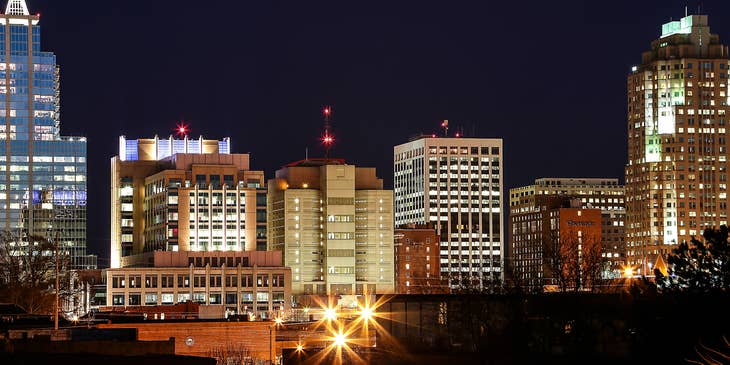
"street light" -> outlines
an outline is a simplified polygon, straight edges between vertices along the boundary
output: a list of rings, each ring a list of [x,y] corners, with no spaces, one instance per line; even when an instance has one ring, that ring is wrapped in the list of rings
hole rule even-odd
[[[330,320],[328,321],[333,321],[337,319],[337,313],[335,309],[330,307],[331,308],[325,308],[324,311],[324,315],[325,319]]]
[[[336,346],[338,347],[342,347],[346,342],[346,335],[342,332],[340,331],[339,333],[335,334],[334,338],[333,336],[333,341]]]
[[[362,307],[361,306],[360,317],[363,321],[368,322],[374,316],[374,312],[372,308],[366,306]]]
[[[625,277],[630,278],[633,276],[633,271],[634,271],[632,267],[628,266],[623,268],[623,273]]]

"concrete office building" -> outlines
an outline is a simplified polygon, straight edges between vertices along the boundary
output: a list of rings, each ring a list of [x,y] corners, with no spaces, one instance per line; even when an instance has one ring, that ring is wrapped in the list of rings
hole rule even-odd
[[[292,163],[277,171],[275,178],[268,181],[268,214],[269,250],[283,251],[284,265],[292,269],[292,291],[293,295],[306,294],[385,294],[394,292],[393,253],[393,200],[392,191],[383,189],[383,180],[377,177],[375,169],[350,165],[339,159],[310,159]]]
[[[394,147],[394,173],[395,219],[396,225],[433,223],[440,238],[439,258],[441,275],[449,280],[452,287],[463,286],[485,288],[496,285],[503,280],[504,236],[502,217],[503,175],[503,161],[502,139],[456,138],[438,138],[428,135]]]
[[[607,279],[620,277],[626,264],[625,225],[625,195],[624,186],[620,185],[618,179],[612,178],[542,178],[535,180],[534,184],[510,189],[510,222],[514,223],[512,217],[523,213],[541,213],[545,208],[545,200],[540,198],[565,198],[576,199],[579,203],[579,207],[585,209],[593,208],[601,210],[601,235],[602,239],[601,254],[606,264],[603,271],[603,278]],[[508,266],[518,261],[517,257],[515,243],[513,234],[510,244],[510,254],[508,260]]]
[[[711,33],[707,15],[689,15],[678,20],[663,24],[660,37],[652,42],[649,50],[642,54],[640,64],[632,67],[627,84],[627,101],[628,161],[626,167],[627,250],[629,261],[642,274],[653,274],[652,265],[682,242],[702,234],[703,230],[728,224],[727,183],[728,153],[727,149],[728,131],[727,119],[729,90],[728,79],[728,47],[720,42],[719,36]]]
[[[265,250],[266,238],[266,196],[263,171],[250,170],[249,154],[230,154],[230,140],[178,139],[150,139],[130,140],[120,137],[120,154],[111,159],[111,253],[111,268],[117,268],[132,264],[135,255],[156,250],[171,251],[246,251]]]

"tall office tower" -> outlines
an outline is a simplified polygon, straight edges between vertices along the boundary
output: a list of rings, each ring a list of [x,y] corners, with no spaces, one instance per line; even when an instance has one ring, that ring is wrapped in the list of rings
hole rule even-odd
[[[90,268],[96,265],[95,258],[86,256],[86,139],[82,137],[64,137],[60,136],[59,91],[59,73],[54,53],[41,51],[39,16],[31,15],[24,0],[9,0],[4,14],[0,15],[0,59],[0,96],[2,103],[0,110],[0,163],[5,177],[0,183],[0,229],[7,231],[23,231],[27,234],[37,234],[59,238],[59,245],[70,254],[73,268]]]
[[[160,138],[131,140],[120,137],[120,154],[111,159],[111,268],[117,268],[137,265],[142,253],[160,250],[167,251],[250,251],[266,249],[266,195],[263,172],[250,170],[248,154],[230,154],[230,139],[217,140]]]
[[[626,260],[625,233],[625,204],[624,187],[618,183],[618,179],[608,178],[542,178],[535,180],[533,185],[526,186],[510,189],[510,221],[512,234],[510,240],[510,252],[508,260],[509,271],[522,270],[518,265],[526,266],[526,261],[519,259],[528,257],[524,254],[538,252],[524,244],[517,241],[518,233],[529,233],[521,231],[526,226],[525,221],[546,213],[546,207],[563,204],[565,198],[577,201],[580,209],[599,209],[601,213],[601,255],[606,264],[603,271],[603,278],[607,279],[621,277]]]
[[[396,225],[434,223],[440,238],[440,265],[442,276],[450,281],[452,287],[465,286],[486,288],[503,280],[504,238],[502,215],[503,179],[503,156],[502,139],[453,138],[437,138],[429,136],[418,138],[394,147],[394,173],[395,219]]]
[[[728,47],[720,43],[719,36],[710,33],[707,15],[691,15],[663,25],[661,37],[653,41],[650,50],[643,53],[640,65],[634,66],[628,77],[628,162],[626,166],[627,230],[628,259],[643,274],[652,274],[651,265],[680,243],[702,234],[703,230],[727,224],[728,209],[727,196],[727,162],[728,60]]]
[[[377,177],[375,169],[349,165],[339,159],[310,159],[292,163],[277,171],[275,178],[268,181],[268,214],[269,250],[281,250],[284,256],[284,266],[292,268],[292,294],[386,294],[394,292],[394,256],[393,198],[392,191],[383,189],[383,180]]]

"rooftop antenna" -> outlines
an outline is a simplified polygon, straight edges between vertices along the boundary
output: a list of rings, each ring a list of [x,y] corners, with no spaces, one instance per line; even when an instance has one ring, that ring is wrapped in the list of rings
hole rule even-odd
[[[305,160],[308,160],[308,147],[305,147]]]
[[[688,15],[688,6],[685,6],[685,17],[689,16]]]
[[[444,137],[448,137],[448,127],[449,121],[447,120],[443,120],[441,124],[441,126],[444,130]]]
[[[324,133],[321,140],[325,147],[325,163],[327,163],[329,158],[329,154],[331,147],[334,142],[334,136],[331,132],[331,128],[330,121],[332,112],[332,108],[329,106],[325,106],[323,110],[324,119],[325,123],[324,129]]]

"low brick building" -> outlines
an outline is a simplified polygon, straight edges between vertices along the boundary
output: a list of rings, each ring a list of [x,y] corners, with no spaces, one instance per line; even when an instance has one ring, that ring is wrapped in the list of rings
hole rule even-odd
[[[179,252],[157,251],[143,255],[137,261],[141,267],[131,267],[106,270],[107,298],[107,309],[116,310],[123,308],[132,310],[142,306],[163,306],[190,301],[207,306],[223,306],[222,310],[232,314],[253,314],[259,318],[271,318],[290,307],[291,299],[291,269],[283,267],[280,252],[260,252],[256,251],[236,252]]]
[[[396,293],[401,294],[440,294],[449,293],[449,288],[447,282],[441,278],[439,262],[439,238],[433,225],[429,224],[419,225],[412,224],[399,227],[395,231],[395,273]]]
[[[118,328],[134,328],[137,332],[138,341],[163,341],[174,339],[175,355],[182,355],[206,357],[214,357],[218,353],[228,353],[229,356],[238,355],[243,358],[248,358],[252,361],[261,360],[266,361],[277,356],[276,343],[276,326],[271,322],[199,321],[147,321],[139,323],[118,323],[102,324],[97,327],[103,329]]]

